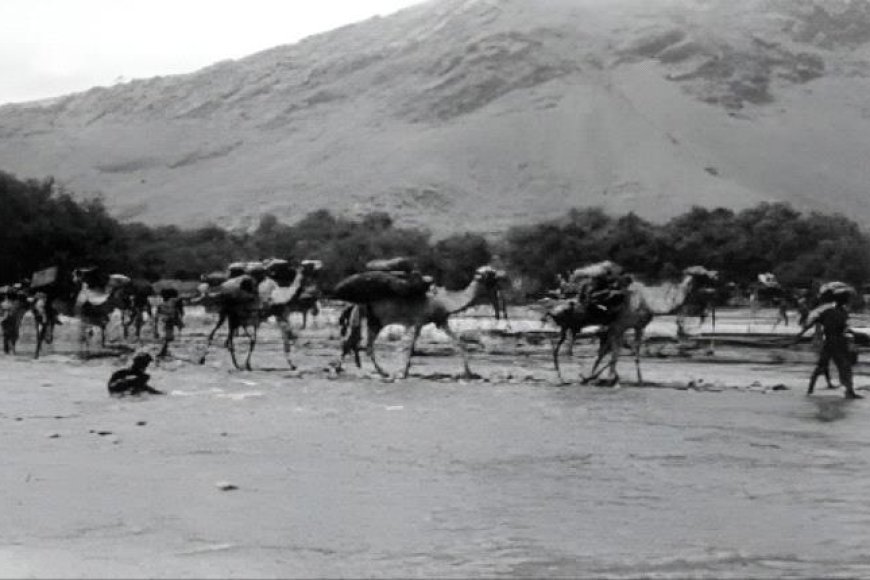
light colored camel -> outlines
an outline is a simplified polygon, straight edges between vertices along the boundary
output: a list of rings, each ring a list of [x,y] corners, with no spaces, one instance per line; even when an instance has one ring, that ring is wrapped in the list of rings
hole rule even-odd
[[[605,369],[610,369],[610,383],[616,386],[620,380],[616,369],[625,333],[630,329],[634,331],[634,339],[633,348],[638,384],[643,384],[640,363],[640,356],[645,329],[656,315],[677,314],[679,319],[681,309],[695,292],[715,282],[717,278],[717,273],[697,267],[692,267],[685,270],[682,280],[678,283],[668,283],[656,286],[648,286],[635,281],[628,287],[626,303],[621,307],[614,320],[608,325],[595,362],[589,375],[583,379],[584,383],[598,377]],[[611,355],[609,363],[599,370],[599,366],[607,354]],[[678,320],[678,327],[682,326],[682,322]]]
[[[89,338],[93,327],[99,328],[101,336],[101,346],[105,348],[106,336],[106,328],[114,311],[124,307],[123,292],[123,276],[115,275],[111,277],[105,287],[90,287],[83,279],[82,269],[75,269],[70,279],[59,279],[57,284],[49,290],[36,293],[32,311],[36,325],[37,342],[35,352],[35,358],[39,357],[43,344],[52,344],[58,315],[76,318],[79,322],[79,334],[80,354],[85,355],[89,349]]]
[[[376,360],[374,348],[376,340],[384,327],[394,324],[399,324],[411,330],[411,338],[401,376],[407,379],[416,342],[423,327],[431,323],[444,332],[458,348],[463,359],[464,376],[472,376],[465,347],[448,324],[449,317],[481,303],[490,303],[498,312],[501,304],[499,288],[506,275],[488,266],[477,268],[472,281],[465,289],[455,292],[440,288],[424,295],[403,297],[395,296],[373,299],[365,303],[358,303],[350,322],[358,341],[362,335],[359,329],[361,318],[365,318],[367,325],[366,352],[378,373],[385,377],[389,376]],[[354,350],[352,346],[343,349],[345,353]]]

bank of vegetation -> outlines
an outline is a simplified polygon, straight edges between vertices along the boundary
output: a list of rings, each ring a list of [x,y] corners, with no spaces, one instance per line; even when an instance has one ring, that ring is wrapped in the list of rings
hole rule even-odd
[[[752,282],[760,272],[774,272],[784,285],[807,287],[835,278],[862,287],[870,281],[870,236],[846,216],[799,212],[785,203],[766,203],[741,211],[695,208],[663,224],[652,223],[632,214],[614,217],[596,208],[574,209],[559,219],[513,227],[497,239],[470,232],[435,240],[428,231],[397,226],[389,215],[377,211],[355,219],[337,216],[326,210],[313,211],[290,225],[269,214],[262,216],[258,227],[250,231],[230,230],[211,225],[195,228],[123,223],[112,217],[99,199],[80,199],[51,180],[22,180],[0,171],[0,283],[15,282],[47,266],[76,267],[90,264],[135,277],[195,279],[205,272],[222,269],[231,261],[278,257],[293,260],[313,258],[323,260],[325,286],[361,269],[369,259],[401,255],[413,257],[423,271],[433,274],[440,283],[453,288],[465,285],[476,266],[495,261],[516,279],[515,296],[519,298],[553,288],[556,276],[590,262],[611,258],[629,271],[648,279],[671,278],[686,266],[700,264],[719,271],[729,280],[741,285]]]

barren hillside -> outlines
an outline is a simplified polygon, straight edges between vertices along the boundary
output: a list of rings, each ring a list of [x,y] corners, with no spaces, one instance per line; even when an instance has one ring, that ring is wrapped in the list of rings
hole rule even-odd
[[[764,200],[790,200],[798,209],[842,212],[863,223],[870,219],[865,191],[870,147],[870,2],[860,0],[433,0],[384,18],[377,18],[234,61],[221,62],[193,74],[133,81],[45,102],[0,106],[0,168],[25,178],[52,175],[76,192],[101,193],[119,217],[153,223],[251,225],[266,211],[291,221],[318,207],[352,215],[378,208],[395,214],[403,224],[428,226],[439,233],[461,230],[498,231],[512,224],[557,215],[574,206],[598,205],[618,214],[630,211],[662,221],[695,205],[742,208]]]

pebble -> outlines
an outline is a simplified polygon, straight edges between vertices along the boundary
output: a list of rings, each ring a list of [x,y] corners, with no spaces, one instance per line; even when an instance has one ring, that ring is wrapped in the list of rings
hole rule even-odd
[[[147,425],[147,421],[137,421],[136,424],[138,426],[143,426]]]
[[[237,490],[238,486],[230,482],[224,481],[215,482],[215,486],[222,491],[228,491]]]
[[[61,437],[60,436],[60,434],[56,433],[51,433],[47,435],[48,438],[52,438],[52,439]]]

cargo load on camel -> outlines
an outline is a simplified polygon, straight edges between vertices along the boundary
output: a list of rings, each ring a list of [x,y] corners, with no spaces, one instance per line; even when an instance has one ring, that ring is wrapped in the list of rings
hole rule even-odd
[[[431,278],[422,275],[408,258],[395,258],[387,260],[372,260],[367,265],[367,271],[349,276],[337,284],[334,289],[333,296],[338,299],[348,302],[362,304],[385,298],[412,298],[425,296],[431,287],[432,282]]]
[[[626,289],[631,282],[631,278],[624,274],[621,266],[609,260],[591,264],[574,270],[567,279],[561,279],[560,294],[562,298],[573,298],[591,314],[597,311],[603,319],[601,323],[606,323],[606,314],[616,311],[624,302],[627,295]]]

